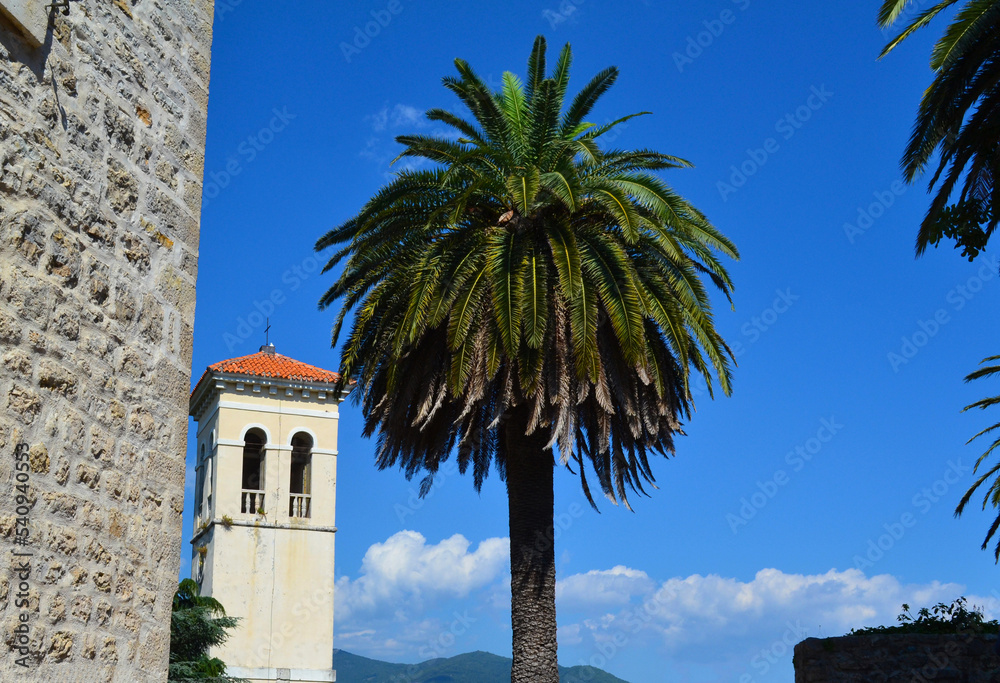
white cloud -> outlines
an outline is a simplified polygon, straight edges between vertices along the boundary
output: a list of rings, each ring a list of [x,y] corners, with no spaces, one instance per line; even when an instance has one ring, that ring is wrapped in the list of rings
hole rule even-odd
[[[441,138],[456,140],[460,134],[449,126],[427,120],[424,111],[408,104],[398,103],[392,106],[386,105],[373,114],[365,116],[364,120],[372,129],[373,135],[366,137],[359,156],[379,166],[386,167],[382,174],[386,181],[391,181],[396,173],[415,170],[428,166],[430,162],[422,158],[403,159],[390,169],[389,164],[403,148],[394,141],[396,135],[417,133]]]
[[[336,584],[336,647],[363,655],[417,661],[476,649],[473,631],[483,618],[482,611],[495,612],[492,606],[496,594],[505,590],[509,606],[509,544],[506,538],[488,538],[474,547],[463,535],[456,535],[431,545],[421,533],[401,530],[383,542],[372,545],[365,554],[357,578],[341,577]]]
[[[398,103],[391,107],[385,106],[374,114],[365,117],[365,121],[369,123],[375,132],[381,133],[391,129],[406,128],[410,129],[417,128],[421,129],[429,127],[430,122],[426,120],[422,111],[410,105]]]
[[[366,141],[364,147],[359,151],[359,156],[380,165],[388,163],[392,157],[384,150],[380,148],[381,142],[378,137],[369,137]]]
[[[488,538],[475,547],[460,533],[433,544],[416,531],[401,531],[367,549],[358,578],[342,577],[337,581],[336,605],[337,647],[367,656],[414,661],[452,655],[477,649],[475,633],[487,626],[496,594],[505,591],[510,605],[510,591],[507,572],[509,548],[507,538]]]
[[[568,606],[593,607],[603,606],[607,607],[624,606],[630,602],[632,596],[650,593],[655,587],[655,583],[645,572],[621,566],[617,566],[610,570],[593,570],[586,573],[573,575],[557,582],[557,599],[559,603]]]
[[[868,576],[856,569],[815,574],[786,573],[776,568],[762,569],[749,579],[700,574],[656,580],[643,570],[620,566],[565,576],[558,581],[559,641],[564,662],[574,664],[598,655],[612,659],[617,652],[656,652],[673,667],[673,674],[709,669],[720,677],[761,671],[760,653],[769,649],[789,671],[792,645],[807,636],[840,636],[852,628],[894,623],[903,602],[915,609],[953,600],[964,593],[964,587],[954,583],[905,584],[892,575]],[[342,577],[337,581],[337,646],[363,655],[416,661],[478,649],[480,643],[503,643],[509,636],[509,550],[507,538],[489,538],[475,546],[459,534],[432,544],[416,531],[402,531],[368,549],[356,578]],[[983,607],[988,619],[1000,615],[1000,598],[969,595],[969,604]]]
[[[559,625],[557,631],[557,641],[559,645],[564,647],[578,645],[583,642],[582,631],[582,626],[578,623],[563,626]]]
[[[382,132],[386,130],[389,116],[389,111],[388,107],[384,107],[374,114],[365,117],[365,121],[369,122],[375,132]]]
[[[482,588],[498,579],[506,569],[509,555],[507,539],[493,538],[482,541],[474,551],[470,551],[471,544],[464,536],[457,534],[436,544],[428,544],[423,534],[409,530],[396,533],[384,542],[371,545],[362,561],[361,574],[355,581],[343,576],[337,582],[337,618],[349,620],[360,615],[383,615],[423,609],[425,604],[450,598],[465,598],[474,590]]]
[[[392,127],[423,127],[428,125],[424,117],[423,112],[412,106],[401,104],[396,104],[391,113],[391,123]]]
[[[853,628],[894,623],[903,603],[908,603],[914,610],[940,602],[949,603],[963,593],[963,586],[951,583],[904,584],[891,575],[866,576],[856,568],[810,575],[785,573],[777,569],[762,569],[749,581],[715,575],[678,577],[654,584],[644,572],[620,567],[607,571],[592,571],[565,578],[559,592],[560,632],[577,652],[601,652],[614,638],[622,648],[658,647],[675,663],[710,664],[731,667],[729,671],[743,670],[760,651],[774,647],[790,654],[792,645],[807,636],[841,636]],[[998,612],[1000,600],[969,596],[970,604],[983,606],[988,618]]]

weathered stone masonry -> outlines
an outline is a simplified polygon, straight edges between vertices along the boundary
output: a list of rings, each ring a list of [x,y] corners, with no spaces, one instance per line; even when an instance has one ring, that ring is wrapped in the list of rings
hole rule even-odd
[[[189,386],[211,42],[212,0],[72,0],[67,17],[56,9],[42,46],[32,47],[24,31],[0,13],[0,553],[0,681],[133,682],[166,680],[170,605],[179,569]],[[27,507],[17,508],[15,451],[25,443],[30,482]],[[29,545],[16,545],[19,512],[28,511]],[[20,619],[28,619],[28,660],[18,651]],[[0,7],[24,6],[38,0],[0,0]],[[25,573],[14,551],[31,553]],[[17,594],[27,573],[27,601]]]
[[[995,653],[996,636],[968,634],[871,634],[820,639],[809,638],[796,645],[794,652],[795,682],[802,683],[1000,683],[1000,657]]]

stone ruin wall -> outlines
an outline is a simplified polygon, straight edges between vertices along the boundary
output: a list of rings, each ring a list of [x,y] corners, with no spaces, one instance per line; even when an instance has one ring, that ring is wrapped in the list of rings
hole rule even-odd
[[[881,634],[820,639],[810,638],[798,644],[794,651],[795,683],[1000,683],[1000,657],[995,653],[996,636],[968,635]]]
[[[10,19],[56,0],[0,0],[0,99],[0,551],[0,681],[164,682],[168,660],[170,607],[179,569],[192,341],[213,14],[213,0],[72,0],[67,17],[53,9],[41,46],[32,47],[30,32]],[[28,481],[18,500],[18,478]]]

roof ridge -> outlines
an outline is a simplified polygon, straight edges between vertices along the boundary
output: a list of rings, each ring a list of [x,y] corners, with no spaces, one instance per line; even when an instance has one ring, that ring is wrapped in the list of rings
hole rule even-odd
[[[331,383],[340,380],[340,374],[278,353],[261,351],[256,353],[220,361],[208,366],[207,371],[284,379],[293,379]]]

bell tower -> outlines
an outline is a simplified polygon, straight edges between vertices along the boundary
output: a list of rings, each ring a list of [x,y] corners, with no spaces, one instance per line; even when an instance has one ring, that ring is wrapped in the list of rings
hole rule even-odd
[[[219,600],[229,615],[242,619],[225,644],[212,653],[227,663],[227,673],[258,683],[273,682],[329,683],[336,680],[333,662],[335,500],[339,402],[344,398],[333,387],[339,375],[277,354],[271,344],[254,354],[209,365],[190,396],[190,413],[197,423],[197,460],[192,561],[192,573],[205,595]]]

